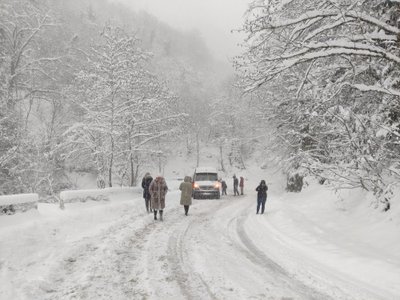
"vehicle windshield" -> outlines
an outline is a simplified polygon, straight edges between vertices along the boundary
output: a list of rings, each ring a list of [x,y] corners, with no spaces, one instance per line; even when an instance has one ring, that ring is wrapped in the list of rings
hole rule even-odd
[[[197,181],[217,181],[218,179],[218,177],[216,173],[196,173],[195,176],[194,180]]]

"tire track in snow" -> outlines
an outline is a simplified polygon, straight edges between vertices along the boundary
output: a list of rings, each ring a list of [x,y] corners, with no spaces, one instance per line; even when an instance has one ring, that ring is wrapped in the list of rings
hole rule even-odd
[[[269,273],[271,273],[274,280],[279,285],[297,295],[303,299],[311,299],[320,300],[325,299],[329,300],[333,298],[311,287],[306,285],[297,279],[280,265],[270,258],[254,244],[252,240],[245,231],[244,224],[249,215],[247,213],[243,213],[229,220],[228,227],[233,227],[237,237],[238,237],[240,242],[238,243],[237,239],[231,237],[233,245],[247,257],[250,261],[256,265],[261,266]],[[250,206],[242,211],[246,212]]]
[[[244,285],[235,288],[240,288],[246,290],[245,294],[254,299],[331,299],[298,282],[293,278],[281,267],[270,259],[267,264],[263,253],[250,243],[249,249],[241,245],[252,240],[248,237],[244,242],[245,236],[240,234],[238,224],[243,216],[237,212],[249,209],[250,204],[243,208],[243,204],[228,198],[227,201],[221,202],[216,205],[212,205],[205,211],[195,215],[191,215],[189,220],[184,217],[180,220],[176,214],[170,219],[167,257],[168,265],[168,272],[176,283],[180,290],[181,297],[188,299],[230,299],[233,295],[233,289],[229,289],[230,281],[230,274],[221,269],[218,276],[213,268],[207,270],[205,274],[199,274],[195,264],[191,258],[192,252],[189,250],[194,248],[196,244],[206,245],[211,237],[214,241],[213,247],[230,248],[235,254],[231,256],[221,258],[229,263],[231,259],[247,259],[253,266],[249,266],[250,269],[258,269],[266,279],[266,285],[271,285],[267,289],[271,293],[261,294],[255,294]],[[237,239],[230,236],[232,227],[235,222],[234,233]],[[224,221],[226,215],[231,216]],[[213,278],[220,278],[215,282]],[[213,291],[219,291],[216,295]],[[161,245],[164,241],[159,241]],[[240,273],[239,269],[235,271]]]
[[[39,284],[39,291],[36,291],[35,299],[143,299],[147,298],[147,292],[140,287],[140,273],[144,272],[140,260],[143,249],[143,242],[151,231],[155,228],[154,224],[146,224],[140,215],[131,215],[102,232],[100,236],[95,236],[79,241],[76,247],[66,253],[54,268],[48,280]]]
[[[166,217],[163,222],[157,222],[157,229],[152,232],[148,243],[149,255],[151,259],[147,268],[149,273],[148,278],[155,281],[152,285],[153,291],[150,298],[160,299],[161,298],[188,299],[217,299],[206,282],[200,275],[191,263],[188,248],[194,242],[192,238],[193,231],[195,227],[204,222],[205,217],[210,214],[212,207],[208,208],[206,212],[202,212],[198,214],[192,214],[187,217],[183,215],[181,206],[168,211]]]
[[[266,267],[257,260],[249,258],[255,254],[248,251],[236,240],[230,236],[231,224],[238,221],[243,210],[243,204],[230,198],[211,206],[205,211],[192,216],[188,219],[183,218],[187,223],[177,220],[173,221],[174,225],[168,233],[170,236],[168,240],[168,258],[169,270],[178,286],[183,297],[187,299],[229,299],[235,296],[235,290],[252,299],[298,299],[298,297],[287,297],[286,294],[299,295],[299,286],[295,286],[293,278],[289,277],[286,271],[278,265],[278,269],[270,273],[274,275],[266,276],[270,280],[265,283],[273,287],[265,289],[271,292],[260,292],[263,288],[259,286],[256,293],[244,283],[240,283],[238,287],[234,283],[237,276],[223,269],[224,263],[236,265],[233,261],[245,259],[255,266],[249,266],[249,270],[256,269],[265,276]],[[213,250],[221,249],[223,254],[225,249],[233,250],[233,254],[217,259],[224,262],[221,266],[206,268],[200,265],[196,266],[192,251],[199,245],[207,247],[209,241]],[[320,294],[314,297],[309,297],[310,293],[300,299],[331,299]],[[284,279],[277,281],[275,277],[279,272],[285,274]],[[241,273],[241,269],[235,269],[233,273]],[[284,293],[290,287],[291,293]],[[238,235],[236,227],[234,232]],[[203,271],[201,275],[198,268]],[[247,204],[246,209],[251,206]],[[224,217],[229,214],[229,218]]]
[[[195,224],[199,224],[209,213],[202,213],[196,216],[197,222],[186,223],[184,228],[175,230],[173,235],[169,239],[168,251],[169,253],[168,257],[175,277],[182,293],[187,299],[218,299],[211,290],[209,286],[206,282],[196,271],[190,263],[188,250],[186,244],[191,241],[189,232]]]

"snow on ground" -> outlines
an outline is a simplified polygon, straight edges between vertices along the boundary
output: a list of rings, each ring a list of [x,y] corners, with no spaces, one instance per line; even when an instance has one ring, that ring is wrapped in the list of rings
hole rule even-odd
[[[18,194],[14,195],[6,195],[0,196],[0,205],[8,205],[12,203],[13,204],[19,204],[33,202],[35,203],[38,202],[38,194]]]
[[[400,268],[399,209],[395,206],[386,215],[369,207],[369,201],[359,193],[342,194],[343,200],[323,186],[312,184],[301,193],[289,194],[283,191],[284,180],[278,172],[251,168],[239,175],[247,178],[244,196],[228,196],[220,200],[195,200],[190,209],[189,216],[185,217],[179,203],[179,180],[166,178],[169,188],[164,222],[154,221],[146,212],[140,190],[122,190],[111,193],[110,201],[92,201],[66,204],[65,210],[60,210],[56,204],[40,203],[37,211],[0,217],[0,299],[387,299],[400,299]],[[266,215],[255,215],[255,188],[260,179],[266,179],[269,189]],[[228,180],[228,193],[232,194],[231,182]],[[176,178],[186,174],[171,173]]]

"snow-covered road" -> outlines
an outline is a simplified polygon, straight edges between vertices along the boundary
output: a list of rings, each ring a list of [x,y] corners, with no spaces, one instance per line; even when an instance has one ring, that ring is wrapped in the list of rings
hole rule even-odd
[[[26,220],[22,220],[23,215],[13,216],[13,222],[1,220],[0,241],[0,299],[399,299],[400,265],[398,256],[387,253],[374,253],[374,248],[356,241],[352,231],[340,232],[342,228],[329,224],[337,215],[321,223],[306,214],[301,205],[296,205],[277,195],[271,194],[266,215],[255,215],[254,195],[234,197],[228,196],[221,200],[196,200],[190,209],[189,216],[184,216],[183,209],[179,204],[179,192],[173,189],[168,195],[164,222],[154,221],[144,210],[144,203],[139,194],[118,194],[110,202],[70,204],[64,212],[49,204],[40,204],[39,213],[34,213]],[[317,214],[324,219],[323,208]]]

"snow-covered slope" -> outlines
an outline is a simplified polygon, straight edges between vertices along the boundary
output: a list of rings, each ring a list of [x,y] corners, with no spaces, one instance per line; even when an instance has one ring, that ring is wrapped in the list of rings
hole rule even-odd
[[[286,194],[283,178],[278,171],[251,169],[236,175],[245,176],[245,195],[234,197],[230,186],[227,195],[220,200],[195,200],[186,218],[179,203],[179,181],[170,179],[164,222],[155,221],[146,212],[140,190],[123,190],[110,194],[110,201],[76,203],[66,204],[65,210],[60,210],[56,204],[39,203],[38,211],[0,217],[0,299],[284,299],[400,299],[400,247],[398,206],[384,214],[369,207],[369,201],[360,193],[342,194],[342,200],[334,193],[317,184],[310,185],[300,194]],[[260,179],[265,179],[269,186],[266,215],[255,215],[255,188]]]

